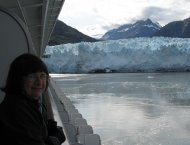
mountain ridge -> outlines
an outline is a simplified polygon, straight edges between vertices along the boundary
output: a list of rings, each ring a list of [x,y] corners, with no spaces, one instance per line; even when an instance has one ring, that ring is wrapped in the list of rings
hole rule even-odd
[[[48,45],[57,45],[69,43],[90,42],[95,42],[105,40],[112,40],[123,39],[139,37],[151,37],[158,36],[167,37],[186,38],[190,38],[190,17],[183,20],[171,22],[162,27],[160,25],[158,22],[154,22],[150,19],[143,20],[139,20],[132,24],[126,24],[122,25],[117,28],[110,30],[103,35],[100,39],[93,38],[84,34],[80,32],[76,29],[69,26],[63,22],[59,20],[57,22],[54,29],[52,34]]]
[[[105,33],[102,37],[103,40],[113,40],[122,39],[138,37],[147,37],[151,36],[157,31],[161,29],[161,26],[157,23],[152,22],[150,19],[145,19],[147,20],[139,20],[132,24],[125,24],[121,26],[116,29],[111,30]]]
[[[80,32],[76,29],[71,27],[72,26],[69,26],[63,22],[59,20],[58,19],[55,25],[54,29],[51,35],[48,45],[57,45],[69,43],[78,43],[83,41],[86,42],[93,42],[100,41],[96,39],[86,35]]]
[[[190,18],[185,19],[180,21],[174,21],[169,23],[163,27],[162,28],[162,29],[156,32],[153,36],[157,36],[170,37],[187,38],[190,38]]]
[[[187,18],[183,20],[175,21],[171,22],[162,27],[160,26],[158,22],[153,22],[153,21],[149,19],[142,21],[144,20],[139,20],[132,24],[125,24],[120,26],[120,27],[110,30],[103,35],[102,39],[105,40],[112,40],[123,39],[139,37],[151,37],[158,36],[167,37],[186,38],[190,38],[190,18]],[[143,27],[147,24],[149,25],[149,29],[145,27]],[[156,29],[151,29],[150,27],[154,27]],[[119,33],[122,31],[123,31],[123,33]],[[124,30],[129,29],[126,31]],[[137,26],[138,24],[138,28]]]

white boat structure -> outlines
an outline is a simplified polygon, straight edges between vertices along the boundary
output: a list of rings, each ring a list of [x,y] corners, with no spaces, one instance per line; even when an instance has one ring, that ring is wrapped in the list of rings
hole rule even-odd
[[[0,64],[0,87],[3,87],[8,73],[9,64],[19,55],[25,53],[31,53],[36,55],[42,57],[44,51],[48,43],[49,39],[54,27],[65,0],[0,0]],[[62,145],[101,145],[100,135],[93,133],[93,129],[82,116],[75,107],[72,103],[56,85],[56,82],[52,79],[49,87],[46,98],[46,104],[48,107],[48,114],[49,118],[55,118],[59,125],[63,127],[67,140]],[[0,102],[3,100],[4,96],[3,92],[0,91]]]

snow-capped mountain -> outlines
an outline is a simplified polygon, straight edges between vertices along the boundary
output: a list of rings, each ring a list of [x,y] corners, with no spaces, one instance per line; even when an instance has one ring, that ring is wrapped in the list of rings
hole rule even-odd
[[[102,39],[107,40],[113,40],[122,39],[138,37],[148,37],[152,36],[155,32],[161,29],[161,26],[156,22],[157,23],[150,21],[152,20],[149,19],[145,20],[140,20],[136,22],[133,24],[127,24],[123,25],[116,29],[111,30],[104,34],[102,38]]]

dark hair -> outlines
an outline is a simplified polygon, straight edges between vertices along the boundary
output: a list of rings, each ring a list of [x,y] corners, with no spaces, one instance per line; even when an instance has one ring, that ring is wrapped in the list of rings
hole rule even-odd
[[[41,59],[34,55],[27,53],[28,54],[23,54],[19,56],[11,63],[7,79],[5,87],[1,89],[6,93],[13,94],[20,94],[22,91],[22,80],[24,76],[26,76],[31,73],[42,72],[44,72],[49,76],[48,70],[45,64]],[[47,84],[46,89],[48,86],[48,81],[47,79]]]

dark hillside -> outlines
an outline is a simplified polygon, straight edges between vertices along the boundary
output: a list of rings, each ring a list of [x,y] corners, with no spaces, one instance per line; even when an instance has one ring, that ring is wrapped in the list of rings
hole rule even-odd
[[[56,24],[52,34],[50,38],[49,45],[56,45],[70,43],[76,43],[84,41],[85,42],[94,42],[98,41],[97,39],[90,37],[69,26],[67,25],[63,22],[58,20]]]

